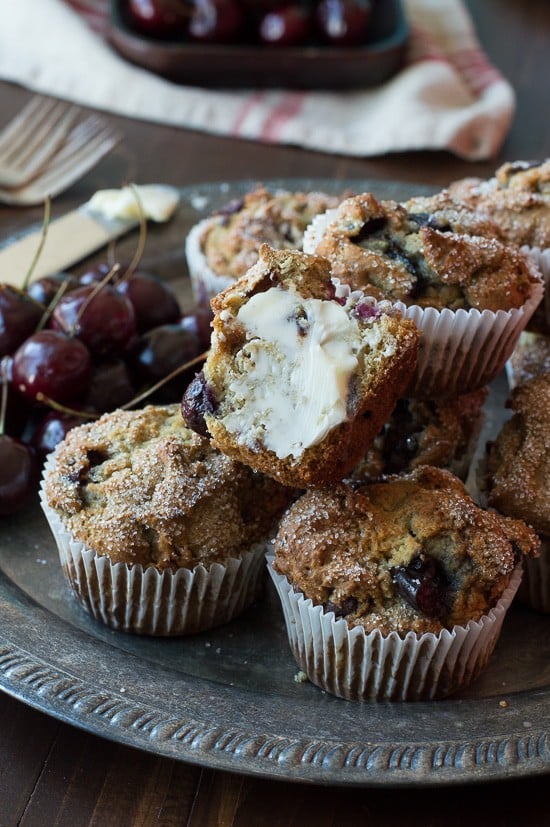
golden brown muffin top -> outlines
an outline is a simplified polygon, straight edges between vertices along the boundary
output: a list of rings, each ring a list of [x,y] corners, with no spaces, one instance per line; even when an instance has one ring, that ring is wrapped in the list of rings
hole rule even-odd
[[[370,192],[344,200],[331,215],[330,222],[317,239],[315,253],[330,260],[335,277],[376,297],[427,307],[458,309],[505,310],[521,307],[531,295],[535,284],[542,282],[536,267],[515,248],[502,244],[495,238],[481,235],[484,224],[474,218],[467,220],[465,211],[438,208],[433,212],[418,211],[419,202],[411,202],[411,212],[405,205],[390,201],[378,201]],[[471,234],[477,225],[479,235]]]
[[[341,198],[320,192],[294,192],[280,191],[272,192],[260,186],[231,202],[212,216],[210,221],[205,224],[201,237],[201,248],[212,271],[218,275],[239,278],[257,261],[260,244],[265,243],[276,249],[301,249],[304,231],[314,216],[338,204]]]
[[[444,470],[423,466],[406,475],[390,477],[386,481],[363,486],[355,490],[345,485],[307,492],[289,508],[281,521],[275,543],[274,569],[286,576],[290,583],[314,603],[334,612],[351,626],[362,625],[366,631],[435,632],[478,619],[494,606],[503,592],[521,553],[532,554],[538,551],[538,537],[525,524],[476,507],[460,481]]]
[[[290,501],[290,492],[278,484],[229,459],[215,450],[208,441],[184,427],[178,405],[148,407],[135,411],[116,411],[106,414],[96,421],[71,430],[55,451],[55,463],[46,480],[46,501],[58,514],[73,536],[100,554],[108,555],[112,562],[138,563],[160,569],[184,567],[191,568],[200,563],[206,566],[239,556],[253,544],[268,536],[278,515]]]
[[[508,162],[497,169],[494,176],[487,180],[470,177],[451,183],[448,189],[451,197],[458,199],[465,205],[498,225],[501,237],[506,241],[521,245],[526,245],[543,249],[550,246],[550,158],[542,162],[528,162],[524,161]]]
[[[513,410],[513,417],[505,423],[497,437],[488,447],[487,470],[488,502],[503,513],[524,520],[535,528],[539,533],[550,536],[550,373],[543,373],[514,388],[507,405]]]

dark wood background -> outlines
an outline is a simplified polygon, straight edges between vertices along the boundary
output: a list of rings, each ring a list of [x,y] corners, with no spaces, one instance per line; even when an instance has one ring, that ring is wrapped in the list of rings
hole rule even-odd
[[[462,827],[463,823],[509,827],[550,824],[548,776],[445,788],[355,789],[287,783],[203,769],[119,745],[65,725],[0,692],[0,827],[42,827],[52,825],[59,827],[102,827],[190,825],[194,827],[259,827],[263,825],[333,827],[398,827]],[[517,111],[509,134],[498,157],[482,163],[467,163],[447,153],[410,153],[366,159],[350,158],[206,135],[201,133],[113,117],[125,135],[123,143],[90,174],[53,203],[54,217],[87,199],[98,188],[119,185],[122,181],[163,182],[184,186],[192,183],[242,178],[261,180],[279,176],[392,179],[440,185],[466,175],[488,176],[505,160],[542,158],[550,155],[550,1],[542,0],[466,0],[482,44],[491,59],[513,85],[517,95]],[[13,209],[0,206],[1,239],[42,219],[42,208]],[[12,85],[0,82],[0,109],[3,122],[18,110],[31,93]]]

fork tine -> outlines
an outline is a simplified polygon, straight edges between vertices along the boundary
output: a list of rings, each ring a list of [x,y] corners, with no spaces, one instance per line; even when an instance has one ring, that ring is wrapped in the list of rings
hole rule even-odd
[[[90,116],[87,120],[76,125],[72,130],[65,144],[48,167],[29,184],[18,189],[0,188],[0,203],[29,206],[42,203],[47,196],[54,197],[84,175],[104,157],[121,140],[121,135],[113,131],[95,116]]]
[[[64,103],[34,98],[0,135],[0,184],[7,186],[20,186],[35,176],[60,147],[76,118],[79,111],[77,107]]]
[[[31,180],[40,172],[48,161],[53,157],[63,144],[76,119],[78,112],[77,108],[70,108],[65,111],[59,110],[52,111],[52,116],[36,127],[26,143],[20,147],[15,148],[11,154],[5,156],[6,169],[0,169],[0,183],[5,186],[19,186]]]

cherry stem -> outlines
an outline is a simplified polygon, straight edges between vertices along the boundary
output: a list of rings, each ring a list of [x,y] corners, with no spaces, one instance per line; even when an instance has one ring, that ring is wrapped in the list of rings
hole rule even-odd
[[[85,311],[91,302],[104,286],[110,282],[118,272],[120,270],[120,266],[117,262],[111,268],[104,278],[99,282],[95,286],[79,309],[75,322],[69,333],[70,337],[76,335],[78,325]]]
[[[54,296],[47,307],[39,322],[35,331],[36,332],[42,331],[50,318],[58,303],[61,298],[66,291],[69,285],[69,279],[67,279],[61,283]]]
[[[0,362],[1,386],[0,409],[0,436],[3,436],[5,431],[5,422],[7,407],[8,388],[7,367],[7,357],[4,357]]]
[[[139,229],[138,244],[133,257],[124,275],[124,279],[128,279],[136,269],[140,262],[145,248],[147,233],[147,221],[142,201],[135,186],[131,183],[129,186],[136,200],[139,214]]]
[[[135,397],[124,405],[120,406],[119,410],[127,410],[141,402],[154,392],[162,387],[178,375],[205,360],[208,354],[208,350],[193,359],[181,365],[142,393]],[[75,409],[62,405],[39,391],[36,395],[37,401],[59,412],[78,417],[90,419],[98,419],[102,414],[97,412],[83,411]]]
[[[51,209],[51,200],[49,196],[47,196],[44,203],[44,216],[40,241],[30,266],[25,276],[22,287],[24,291],[27,289],[31,278],[44,246],[50,221]]]
[[[73,416],[91,419],[96,419],[102,415],[97,412],[83,411],[75,409],[62,405],[41,392],[37,392],[35,397],[37,401],[53,409],[53,410]]]
[[[122,410],[127,410],[139,403],[177,376],[187,370],[193,367],[206,359],[208,355],[208,350],[187,362],[181,365],[145,391],[121,407]]]

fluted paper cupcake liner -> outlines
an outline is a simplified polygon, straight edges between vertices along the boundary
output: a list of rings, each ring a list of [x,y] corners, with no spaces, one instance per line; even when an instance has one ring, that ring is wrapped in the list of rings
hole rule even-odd
[[[201,247],[201,238],[204,231],[212,224],[213,219],[209,217],[199,222],[190,229],[185,241],[185,253],[193,295],[197,305],[204,307],[210,307],[210,299],[235,281],[231,275],[219,275],[214,272],[209,265]]]
[[[403,637],[395,632],[385,635],[378,631],[368,633],[361,627],[349,628],[344,619],[336,619],[333,612],[325,612],[300,593],[295,592],[288,580],[273,569],[273,556],[267,555],[268,568],[281,602],[290,646],[297,663],[312,683],[332,694],[348,700],[369,701],[416,701],[443,698],[469,685],[485,667],[500,636],[503,620],[521,581],[521,565],[515,569],[503,594],[495,606],[478,621],[470,621],[465,627],[455,626],[451,631],[443,630],[439,634],[425,633],[420,635],[410,632]]]
[[[229,558],[225,565],[215,563],[208,568],[198,564],[194,569],[160,570],[138,564],[114,563],[106,556],[98,554],[81,542],[73,538],[56,512],[48,506],[42,485],[40,493],[41,504],[56,542],[61,565],[71,590],[81,605],[95,618],[113,629],[143,635],[170,636],[194,634],[228,622],[241,613],[256,597],[260,588],[264,571],[265,543],[257,544],[239,558]]]

